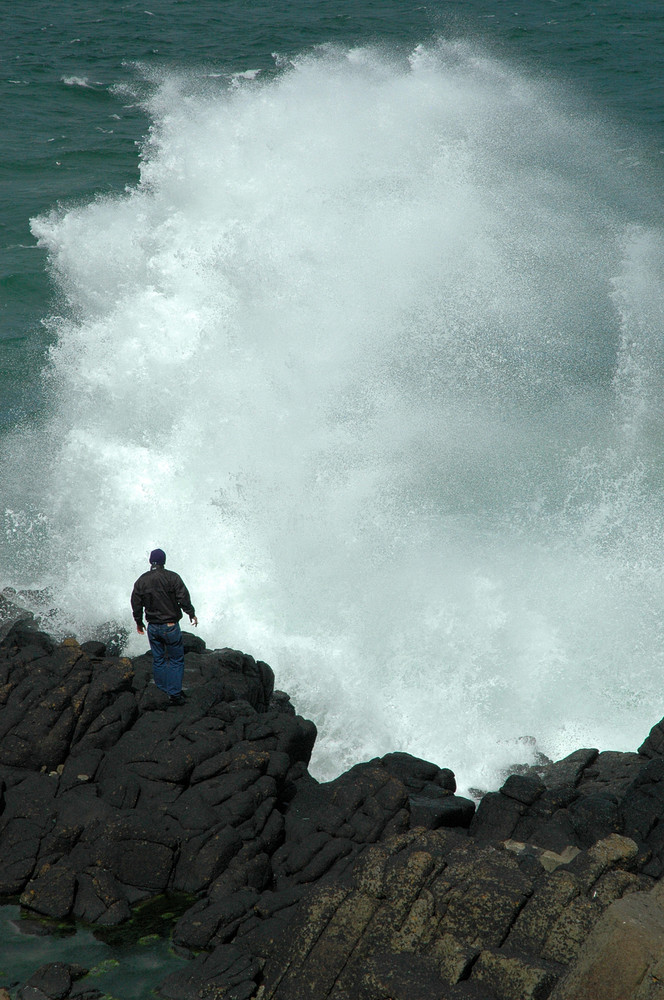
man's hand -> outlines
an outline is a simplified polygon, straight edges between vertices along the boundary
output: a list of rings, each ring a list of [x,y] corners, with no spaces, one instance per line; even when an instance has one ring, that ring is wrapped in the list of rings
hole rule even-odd
[[[190,616],[190,623],[195,627],[199,626],[198,625],[198,620],[196,616]]]
[[[145,634],[145,630],[143,626],[137,625],[137,630],[138,634],[143,635]]]

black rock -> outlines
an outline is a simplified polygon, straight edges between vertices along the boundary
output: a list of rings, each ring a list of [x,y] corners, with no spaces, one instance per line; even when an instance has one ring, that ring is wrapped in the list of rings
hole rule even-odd
[[[526,805],[531,805],[546,791],[546,787],[542,781],[535,775],[510,775],[500,790],[502,794]]]
[[[664,756],[659,750],[663,723],[653,729],[640,754],[580,750],[561,761],[521,768],[478,804],[457,795],[453,772],[405,753],[394,753],[357,765],[331,782],[318,783],[307,771],[317,727],[297,715],[286,694],[276,691],[270,666],[238,650],[207,650],[202,639],[185,633],[185,703],[174,710],[153,683],[150,653],[130,661],[113,655],[101,639],[58,643],[26,622],[16,622],[0,643],[0,896],[19,896],[26,912],[113,928],[129,921],[135,904],[175,892],[193,894],[173,933],[176,947],[195,958],[162,984],[162,996],[180,1000],[217,995],[233,1000],[250,1000],[261,986],[267,1000],[376,1000],[438,996],[451,1000],[534,1000],[548,996],[607,905],[625,893],[644,890],[664,872]],[[22,986],[22,1000],[59,1000],[87,993],[70,968],[54,962]]]
[[[96,640],[91,640],[81,643],[81,650],[92,658],[102,658],[106,655],[107,651],[106,643]]]
[[[18,993],[19,1000],[64,1000],[69,996],[73,984],[87,974],[88,970],[81,966],[59,962],[54,962],[43,966],[34,973]],[[101,991],[93,991],[93,995],[87,992],[86,996],[101,996]]]
[[[182,635],[185,654],[188,653],[204,653],[207,647],[204,640],[198,635],[187,632],[183,630]]]

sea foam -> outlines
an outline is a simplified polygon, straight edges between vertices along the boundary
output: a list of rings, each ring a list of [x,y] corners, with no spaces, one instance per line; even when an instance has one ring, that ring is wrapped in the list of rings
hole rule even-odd
[[[71,87],[77,87],[87,89],[94,89],[93,85],[89,81],[88,77],[70,76],[63,76],[60,81],[65,85]]]
[[[661,423],[662,391],[662,232],[649,221],[650,195],[626,195],[635,183],[599,126],[563,95],[462,44],[420,46],[407,58],[371,49],[323,49],[291,61],[281,73],[225,83],[185,73],[163,75],[149,99],[154,124],[143,148],[140,185],[134,190],[33,221],[65,303],[45,376],[51,401],[49,420],[5,444],[9,502],[3,544],[7,582],[50,587],[64,629],[85,631],[111,615],[129,623],[128,595],[153,546],[160,545],[189,585],[207,644],[237,646],[273,664],[278,684],[319,727],[313,773],[328,778],[356,761],[398,748],[454,768],[463,787],[495,785],[501,768],[532,757],[533,742],[553,757],[583,745],[633,749],[662,714],[663,635]],[[134,635],[128,652],[142,652],[146,642]]]

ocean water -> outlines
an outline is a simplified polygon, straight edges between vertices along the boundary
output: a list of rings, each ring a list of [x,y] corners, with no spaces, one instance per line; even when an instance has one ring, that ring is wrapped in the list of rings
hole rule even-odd
[[[582,745],[633,750],[664,713],[662,466],[664,46],[660,5],[576,0],[256,4],[159,0],[153,4],[70,1],[60,10],[36,0],[23,12],[4,16],[1,88],[10,123],[2,153],[3,242],[0,413],[2,479],[0,585],[49,592],[47,627],[87,638],[105,618],[131,625],[127,598],[152,546],[161,546],[190,587],[208,646],[234,645],[270,662],[298,709],[320,727],[311,769],[323,779],[376,754],[402,749],[455,769],[461,788],[496,786],[502,769],[541,751],[556,758]],[[128,653],[143,652],[145,641],[132,633]]]

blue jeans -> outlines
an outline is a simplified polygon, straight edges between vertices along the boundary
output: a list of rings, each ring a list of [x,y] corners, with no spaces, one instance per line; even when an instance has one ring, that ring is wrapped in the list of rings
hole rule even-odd
[[[155,685],[171,697],[181,693],[184,670],[184,649],[182,635],[179,624],[175,623],[171,625],[148,623],[147,628],[148,637],[153,655],[153,674]]]

